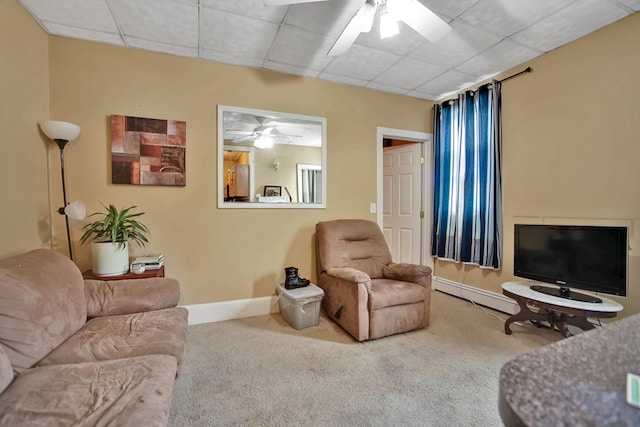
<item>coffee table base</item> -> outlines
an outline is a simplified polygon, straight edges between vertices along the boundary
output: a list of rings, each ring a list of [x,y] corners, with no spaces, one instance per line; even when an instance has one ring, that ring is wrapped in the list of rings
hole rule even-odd
[[[593,329],[594,325],[588,321],[588,317],[603,318],[611,318],[616,316],[617,312],[607,312],[579,309],[538,301],[518,295],[503,289],[503,294],[515,300],[520,307],[520,311],[508,318],[505,322],[504,328],[507,335],[513,334],[509,326],[514,322],[519,321],[530,321],[539,327],[542,326],[540,322],[548,322],[552,329],[557,329],[564,337],[568,337],[572,335],[566,326],[570,325],[575,326],[583,330]],[[533,306],[541,309],[536,312],[531,310],[528,306]]]

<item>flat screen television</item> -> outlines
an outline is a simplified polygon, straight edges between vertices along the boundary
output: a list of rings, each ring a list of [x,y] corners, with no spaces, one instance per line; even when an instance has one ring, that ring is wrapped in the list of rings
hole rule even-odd
[[[560,288],[536,285],[531,289],[560,297],[589,302],[603,302],[587,294],[572,291],[571,288],[612,295],[627,296],[628,234],[628,227],[602,226],[515,224],[514,271],[515,276],[558,285]]]

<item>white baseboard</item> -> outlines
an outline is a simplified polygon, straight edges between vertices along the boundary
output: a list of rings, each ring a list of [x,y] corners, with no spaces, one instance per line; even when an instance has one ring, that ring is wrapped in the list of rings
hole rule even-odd
[[[279,312],[278,296],[273,296],[227,301],[190,305],[183,306],[189,311],[189,325],[201,324],[265,315]],[[466,285],[443,278],[433,277],[432,282],[433,289],[458,297],[469,300],[482,305],[511,315],[518,311],[518,305],[511,299],[503,295]]]
[[[183,306],[189,311],[189,317],[188,324],[191,325],[216,322],[270,314],[279,312],[278,296],[263,297],[237,300],[190,305]]]
[[[503,295],[466,285],[446,279],[434,276],[432,279],[432,288],[439,291],[474,302],[481,305],[509,314],[514,314],[519,311],[519,307],[515,301]]]

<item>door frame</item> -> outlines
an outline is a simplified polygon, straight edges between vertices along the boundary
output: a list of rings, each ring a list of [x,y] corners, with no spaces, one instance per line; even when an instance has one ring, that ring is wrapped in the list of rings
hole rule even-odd
[[[382,127],[377,127],[376,164],[377,162],[376,183],[376,203],[377,209],[376,220],[381,229],[383,226],[383,214],[382,210],[383,194],[383,141],[385,138],[398,139],[423,143],[423,155],[427,166],[433,164],[433,136],[429,133],[399,129]],[[431,228],[432,218],[431,214],[433,201],[432,198],[425,197],[425,189],[432,189],[432,174],[430,169],[425,168],[422,186],[423,191],[421,195],[422,207],[425,213],[421,223],[422,231],[422,257],[421,264],[426,265],[433,268],[433,258],[431,255],[431,240],[428,232]]]

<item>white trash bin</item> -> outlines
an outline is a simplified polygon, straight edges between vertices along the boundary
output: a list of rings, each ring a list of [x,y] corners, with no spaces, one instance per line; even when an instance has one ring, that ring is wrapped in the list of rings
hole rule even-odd
[[[296,329],[301,329],[313,326],[317,326],[319,322],[320,307],[321,301],[324,295],[324,291],[316,285],[310,284],[305,287],[293,289],[286,289],[284,284],[277,284],[277,292],[279,296],[279,302],[280,312],[282,316],[290,325]]]

